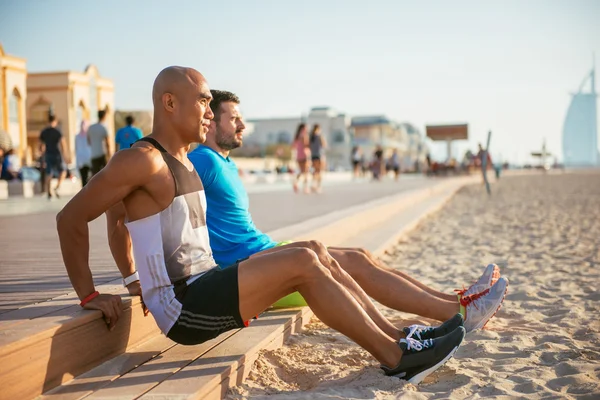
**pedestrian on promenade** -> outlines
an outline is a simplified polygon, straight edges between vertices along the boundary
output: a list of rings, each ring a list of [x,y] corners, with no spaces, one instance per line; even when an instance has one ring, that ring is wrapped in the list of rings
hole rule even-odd
[[[121,128],[116,132],[115,139],[116,151],[123,149],[128,148],[135,142],[143,137],[142,131],[138,128],[134,126],[135,118],[131,115],[126,116],[126,126]]]
[[[110,151],[108,130],[104,124],[106,114],[106,110],[98,110],[98,122],[90,126],[87,132],[88,142],[91,148],[91,168],[92,176],[96,175],[101,170],[105,167],[107,162],[110,157]]]
[[[321,134],[321,128],[319,124],[315,124],[311,132],[309,139],[309,145],[313,170],[312,191],[319,194],[322,190],[322,173],[326,164],[325,151],[327,148],[327,143],[325,139]]]
[[[308,184],[308,159],[310,152],[308,145],[308,137],[305,122],[298,125],[292,146],[298,167],[298,171],[294,178],[293,188],[296,193],[299,191],[299,182],[303,181],[303,190],[305,194],[310,192]]]
[[[65,164],[69,164],[70,162],[64,137],[58,126],[58,121],[55,115],[51,114],[49,117],[49,126],[40,132],[40,150],[45,166],[45,187],[47,191],[47,197],[50,201],[52,197],[51,181],[53,177],[57,177],[57,184],[53,191],[56,198],[60,197],[58,191],[59,188],[66,175]]]
[[[82,187],[85,187],[89,179],[91,171],[91,150],[90,146],[88,142],[87,131],[87,121],[82,121],[80,125],[80,132],[76,135],[75,140],[76,162],[79,173],[81,179]]]
[[[392,153],[386,164],[386,169],[389,171],[393,171],[394,175],[394,179],[397,181],[399,179],[400,173],[400,161],[398,151],[395,147]]]

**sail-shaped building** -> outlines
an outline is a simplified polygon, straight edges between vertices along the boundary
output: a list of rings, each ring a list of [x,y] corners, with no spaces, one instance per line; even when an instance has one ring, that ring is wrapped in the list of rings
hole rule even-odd
[[[595,68],[593,68],[590,73],[586,76],[577,93],[572,94],[572,100],[568,109],[563,128],[563,154],[565,166],[570,166],[574,167],[581,166],[596,166],[600,165],[600,152],[598,148],[597,113],[597,95],[595,85]],[[585,91],[588,82],[591,90]]]

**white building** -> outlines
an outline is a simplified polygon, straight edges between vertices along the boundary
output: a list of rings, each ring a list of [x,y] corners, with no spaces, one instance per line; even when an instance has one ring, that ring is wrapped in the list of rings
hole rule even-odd
[[[600,154],[598,146],[597,111],[597,95],[595,85],[595,69],[592,69],[581,85],[577,93],[574,94],[565,119],[563,129],[563,148],[564,164],[568,166],[595,166],[600,165]],[[590,85],[590,92],[584,91],[585,82],[589,79]]]

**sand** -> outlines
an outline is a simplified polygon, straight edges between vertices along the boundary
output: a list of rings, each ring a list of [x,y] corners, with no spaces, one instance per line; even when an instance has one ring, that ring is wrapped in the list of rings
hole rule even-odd
[[[600,398],[600,173],[566,173],[504,178],[493,185],[493,196],[488,198],[481,185],[465,187],[440,211],[424,221],[382,259],[390,266],[406,272],[437,289],[448,292],[476,279],[487,263],[496,262],[510,282],[509,290],[502,308],[483,330],[469,333],[453,359],[416,386],[398,379],[384,376],[371,356],[344,336],[328,328],[314,318],[304,331],[291,337],[283,348],[272,351],[264,351],[255,363],[247,382],[228,391],[228,399],[252,398],[301,399],[312,398],[359,399],[416,398],[472,398],[477,397],[516,398]],[[398,325],[403,318],[418,317],[379,306],[389,319]]]

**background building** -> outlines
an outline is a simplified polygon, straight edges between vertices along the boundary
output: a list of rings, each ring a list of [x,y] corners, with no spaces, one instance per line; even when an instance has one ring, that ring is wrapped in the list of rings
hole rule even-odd
[[[592,71],[585,78],[577,93],[574,94],[565,119],[563,130],[563,150],[564,164],[567,166],[596,166],[600,164],[600,158],[598,146],[597,115],[597,94],[595,88],[595,72],[593,68]],[[589,92],[583,92],[586,81],[589,81],[591,87]]]
[[[74,139],[79,130],[81,121],[85,120],[91,123],[97,122],[97,111],[104,108],[107,112],[105,124],[109,132],[111,151],[114,152],[114,89],[112,81],[101,77],[95,66],[89,65],[83,73],[72,71],[41,73],[30,73],[27,79],[27,156],[37,158],[38,152],[40,131],[48,124],[48,116],[51,111],[59,119],[59,126],[66,139],[68,149],[74,162],[75,158]]]
[[[424,138],[416,127],[408,123],[399,123],[391,120],[385,116],[381,115],[373,116],[361,116],[352,118],[351,126],[353,134],[353,144],[359,146],[362,150],[366,157],[367,161],[371,160],[376,147],[381,146],[384,151],[384,158],[388,158],[394,149],[397,149],[401,160],[401,169],[405,171],[410,171],[421,168],[427,154],[428,148]]]
[[[13,147],[18,155],[23,160],[25,152],[26,136],[26,112],[25,105],[27,97],[26,83],[27,79],[26,61],[25,59],[5,54],[1,44],[0,43],[0,128],[9,133],[12,139]]]

